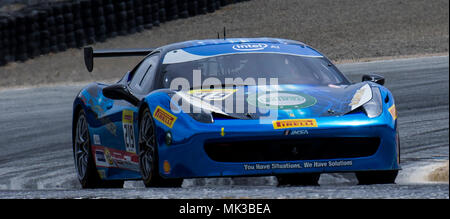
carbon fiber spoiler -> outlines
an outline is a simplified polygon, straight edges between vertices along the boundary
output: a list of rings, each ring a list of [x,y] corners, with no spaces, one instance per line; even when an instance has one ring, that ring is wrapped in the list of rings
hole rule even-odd
[[[93,67],[93,59],[95,58],[108,57],[118,57],[137,56],[145,56],[152,52],[155,48],[151,48],[129,49],[116,49],[96,50],[94,51],[92,47],[85,47],[84,50],[84,57],[85,65],[88,71],[92,73]]]

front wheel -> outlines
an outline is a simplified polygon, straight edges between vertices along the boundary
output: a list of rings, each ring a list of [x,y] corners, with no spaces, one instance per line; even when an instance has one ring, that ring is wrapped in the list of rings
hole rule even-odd
[[[164,179],[159,175],[158,162],[156,135],[154,123],[150,112],[148,108],[145,108],[142,113],[140,118],[139,125],[139,165],[143,181],[146,187],[180,187],[184,179]]]
[[[398,174],[398,170],[389,170],[387,171],[376,171],[356,172],[355,174],[357,178],[360,185],[381,184],[394,184],[396,178]]]

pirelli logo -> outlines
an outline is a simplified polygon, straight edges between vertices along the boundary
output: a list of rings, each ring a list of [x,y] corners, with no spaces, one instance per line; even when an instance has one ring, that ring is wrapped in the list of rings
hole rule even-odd
[[[170,128],[172,128],[177,118],[177,117],[173,115],[159,106],[158,105],[155,111],[154,110],[153,116],[154,118]]]
[[[390,113],[393,119],[396,120],[398,116],[397,111],[394,103],[388,110]]]
[[[273,125],[274,129],[284,129],[288,128],[307,127],[318,127],[317,123],[315,119],[290,119],[288,120],[281,120],[273,121]]]

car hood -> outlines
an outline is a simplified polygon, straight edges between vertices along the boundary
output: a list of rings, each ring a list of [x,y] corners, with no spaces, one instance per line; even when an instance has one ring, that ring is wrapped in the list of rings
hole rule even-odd
[[[255,119],[275,115],[277,119],[285,119],[308,118],[330,116],[337,116],[345,114],[361,106],[369,101],[372,97],[372,91],[369,83],[365,82],[349,85],[328,85],[324,86],[312,85],[279,85],[275,86],[271,85],[261,86],[241,86],[218,89],[197,89],[186,91],[177,91],[174,96],[184,112],[198,112],[201,110],[212,113],[218,118]]]

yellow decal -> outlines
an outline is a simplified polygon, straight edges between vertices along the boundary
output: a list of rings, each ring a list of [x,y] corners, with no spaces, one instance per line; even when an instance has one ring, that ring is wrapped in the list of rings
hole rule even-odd
[[[113,164],[113,159],[111,154],[109,150],[106,148],[104,150],[104,154],[107,161],[109,165],[113,165],[114,163]]]
[[[164,172],[165,174],[169,174],[171,169],[171,167],[168,161],[166,160],[165,159],[163,166]]]
[[[177,117],[173,115],[159,106],[158,105],[153,115],[154,118],[170,128],[172,128],[177,118]]]
[[[97,170],[97,171],[99,175],[100,179],[102,179],[106,178],[106,175],[104,170]]]
[[[201,99],[208,100],[224,100],[238,90],[236,89],[199,89],[195,90],[192,90],[188,92],[190,94]]]
[[[133,111],[129,110],[125,110],[123,111],[123,115],[122,119],[123,123],[129,124],[133,124]]]
[[[287,120],[283,120],[273,121],[273,125],[274,129],[296,128],[299,127],[318,127],[317,123],[315,119],[291,119]]]
[[[393,119],[396,120],[398,115],[397,112],[395,105],[394,103],[388,110],[390,113]]]
[[[221,136],[224,136],[225,135],[224,128],[223,126],[221,129]]]
[[[134,131],[133,122],[133,111],[129,110],[124,110],[123,113],[122,118],[122,122],[124,137],[124,141],[126,148],[126,150],[127,152],[136,153],[136,148]]]

